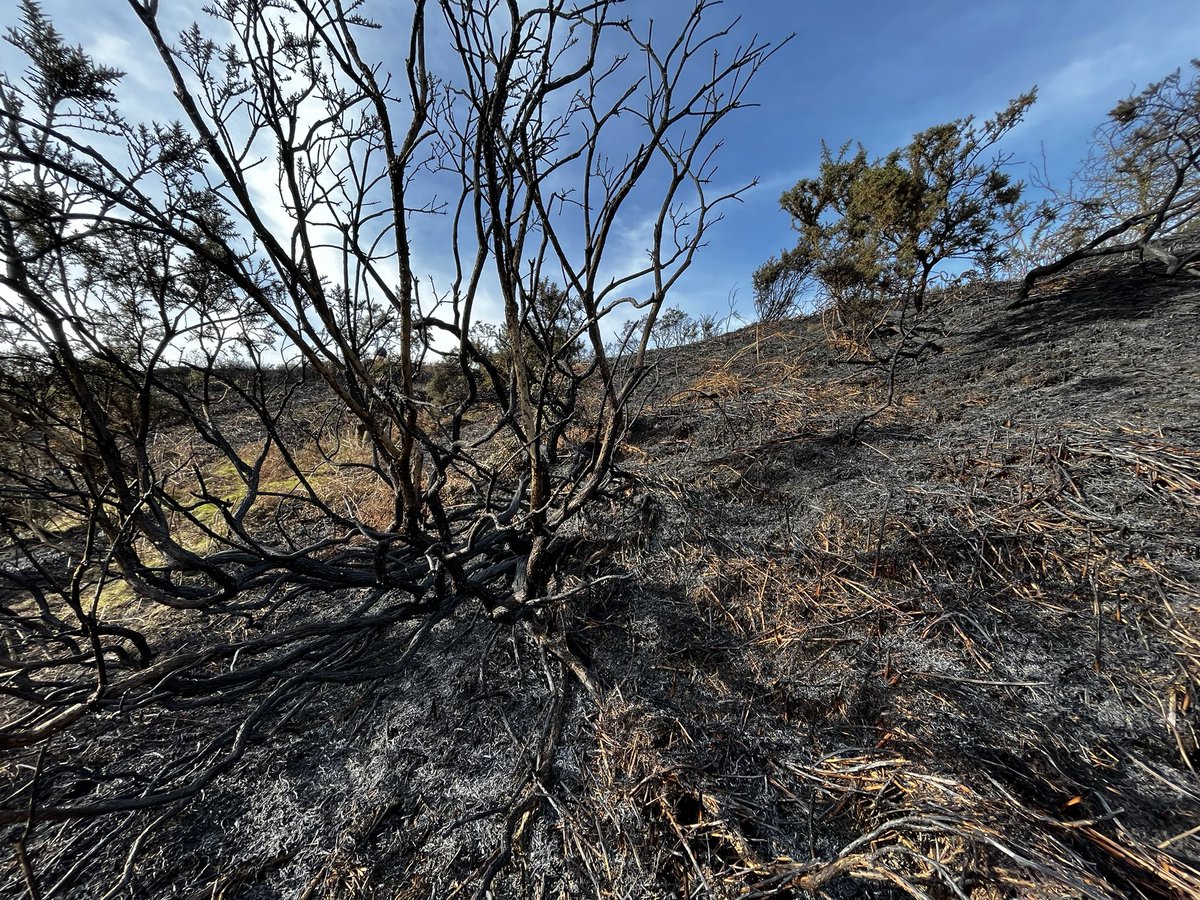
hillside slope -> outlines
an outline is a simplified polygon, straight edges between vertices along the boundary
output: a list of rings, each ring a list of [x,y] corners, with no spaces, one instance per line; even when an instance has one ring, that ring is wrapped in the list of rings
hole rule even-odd
[[[693,819],[708,851],[734,808],[763,840],[754,865],[780,874],[747,882],[760,890],[803,879],[811,859],[813,882],[848,868],[910,890],[981,890],[980,896],[1189,896],[1200,889],[1196,864],[1195,691],[1200,655],[1200,289],[1121,266],[1083,270],[1051,287],[1035,305],[1008,311],[1002,287],[944,304],[921,326],[928,351],[897,366],[895,404],[850,434],[886,397],[887,368],[848,365],[829,350],[817,322],[746,329],[700,355],[691,348],[660,364],[663,381],[636,443],[637,475],[654,495],[657,532],[641,562],[642,584],[672,584],[656,625],[639,609],[621,631],[634,636],[649,627],[662,659],[630,689],[625,679],[648,645],[630,636],[626,668],[608,676],[653,710],[640,712],[672,735],[643,778],[670,778],[668,794],[715,807]],[[766,862],[780,851],[797,865]]]
[[[1082,270],[1045,289],[1038,304],[1010,311],[1005,285],[943,300],[920,323],[923,352],[895,366],[894,403],[883,409],[890,370],[831,348],[818,319],[747,328],[704,344],[662,352],[625,445],[613,499],[579,529],[577,560],[561,574],[566,600],[516,624],[497,623],[468,602],[411,630],[383,629],[326,679],[300,693],[282,676],[270,696],[243,696],[223,710],[171,706],[129,722],[129,735],[72,748],[79,766],[137,767],[164,748],[237,740],[238,761],[180,809],[95,819],[36,860],[47,875],[83,865],[112,898],[781,897],[1179,897],[1200,895],[1200,785],[1196,717],[1200,637],[1200,282],[1159,278],[1123,263]],[[230,722],[256,723],[231,737]]]

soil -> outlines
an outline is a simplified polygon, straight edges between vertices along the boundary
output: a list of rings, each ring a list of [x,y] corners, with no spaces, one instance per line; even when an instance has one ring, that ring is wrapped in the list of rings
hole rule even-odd
[[[1200,747],[1196,735],[1200,637],[1200,281],[1163,278],[1126,259],[1074,270],[1013,310],[1014,285],[987,285],[943,297],[917,321],[899,323],[921,351],[890,366],[831,339],[819,317],[748,327],[702,344],[661,352],[622,452],[620,491],[580,527],[579,556],[561,579],[581,588],[563,603],[517,625],[499,624],[469,601],[423,623],[425,642],[411,654],[412,628],[383,628],[317,685],[291,693],[286,678],[220,712],[176,706],[152,713],[161,742],[216,740],[261,707],[265,718],[236,763],[183,805],[95,820],[32,861],[46,874],[90,866],[89,896],[137,898],[758,897],[1200,897]],[[63,796],[94,767],[150,767],[156,746],[112,738],[72,748],[77,773],[56,773]],[[357,598],[314,597],[334,623]],[[0,894],[18,897],[24,885],[15,867],[0,876]],[[184,644],[209,627],[199,615],[175,638]],[[881,335],[873,353],[887,357],[897,337]]]

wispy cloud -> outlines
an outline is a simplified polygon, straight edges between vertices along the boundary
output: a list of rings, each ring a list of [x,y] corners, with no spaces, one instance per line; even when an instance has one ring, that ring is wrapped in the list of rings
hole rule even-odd
[[[986,117],[1035,82],[1041,98],[1006,146],[1022,160],[1038,158],[1044,143],[1053,172],[1068,174],[1086,151],[1090,134],[1115,101],[1200,54],[1200,7],[1192,0],[1150,0],[1136,8],[1124,0],[1009,0],[1002,4],[964,4],[956,0],[928,0],[916,15],[909,5],[869,0],[854,8],[763,0],[718,10],[714,21],[741,15],[744,36],[801,33],[763,72],[751,95],[761,108],[731,119],[722,134],[727,143],[719,159],[722,179],[731,183],[760,176],[760,183],[710,234],[711,242],[670,300],[698,313],[720,305],[734,286],[748,299],[750,274],[766,258],[795,237],[777,202],[780,192],[816,170],[821,137],[836,145],[847,137],[861,139],[872,153],[882,153],[907,140],[914,131],[970,113]],[[69,41],[82,43],[104,62],[128,71],[123,108],[132,119],[173,118],[178,115],[158,62],[127,4],[114,0],[43,0],[44,6]],[[362,35],[363,51],[399,72],[407,52],[408,0],[367,0],[361,11],[384,27]],[[614,236],[611,258],[613,272],[644,264],[650,196]],[[452,265],[446,255],[444,222],[419,221],[416,252],[421,268],[447,286]],[[429,59],[436,68],[454,62],[445,22],[430,18]],[[160,13],[173,35],[201,13],[196,4],[162,3]],[[268,205],[280,203],[271,162],[251,176],[256,196]],[[674,7],[650,0],[630,0],[623,11],[637,18],[674,15]],[[479,313],[494,317],[500,313],[496,293],[485,290]],[[13,48],[0,43],[0,67],[11,72],[16,62]],[[285,235],[292,224],[281,208],[272,212],[272,226]],[[15,24],[15,8],[0,15],[0,26]]]

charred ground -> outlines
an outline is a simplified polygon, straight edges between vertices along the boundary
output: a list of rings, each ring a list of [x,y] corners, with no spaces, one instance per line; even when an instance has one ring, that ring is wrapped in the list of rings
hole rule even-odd
[[[1011,310],[1015,287],[996,284],[943,298],[919,322],[922,352],[896,365],[894,403],[882,411],[890,371],[831,343],[819,319],[749,327],[706,343],[661,353],[622,453],[620,491],[590,517],[561,583],[580,587],[568,601],[517,623],[498,623],[470,601],[405,628],[385,619],[297,678],[288,675],[304,647],[277,655],[265,644],[252,661],[279,675],[219,706],[173,700],[47,750],[41,789],[60,804],[101,803],[105,795],[205,779],[180,802],[40,827],[25,840],[42,883],[72,885],[70,896],[259,898],[805,896],[1168,897],[1200,894],[1200,791],[1195,706],[1200,656],[1200,287],[1126,261],[1083,269],[1042,288],[1035,303]],[[241,638],[259,623],[209,619],[176,619],[160,639],[182,647],[224,629]],[[357,600],[313,596],[328,607],[331,634]],[[2,892],[18,894],[25,883],[14,864]]]

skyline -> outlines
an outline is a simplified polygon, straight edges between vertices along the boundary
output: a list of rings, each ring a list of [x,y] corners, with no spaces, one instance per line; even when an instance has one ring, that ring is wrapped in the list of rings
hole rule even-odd
[[[1027,0],[968,5],[938,0],[918,5],[875,2],[859,4],[858,30],[847,35],[841,10],[831,5],[804,4],[814,33],[828,35],[828,41],[806,40],[801,11],[785,3],[746,3],[742,22],[761,33],[781,33],[789,23],[798,36],[775,60],[753,92],[761,107],[744,115],[753,136],[731,135],[722,170],[743,160],[747,169],[757,166],[760,183],[743,205],[728,207],[726,222],[698,261],[693,279],[699,285],[725,281],[738,291],[742,312],[752,311],[750,277],[756,266],[794,242],[795,235],[777,197],[801,178],[816,175],[822,138],[835,149],[846,141],[862,141],[872,159],[906,143],[920,130],[970,115],[984,120],[1034,85],[1040,96],[1022,123],[999,146],[1013,157],[1013,176],[1028,182],[1031,165],[1046,166],[1051,183],[1063,188],[1086,157],[1093,133],[1117,102],[1200,56],[1200,7],[1190,3],[1158,2],[1136,9],[1114,2],[1068,2],[1041,4]],[[706,297],[697,304],[701,312],[721,309],[726,292],[683,285]],[[823,72],[826,80],[810,90],[789,90],[789,85],[815,82]]]
[[[1026,0],[967,7],[945,0],[899,6],[875,1],[858,4],[852,15],[831,4],[753,1],[740,4],[725,2],[711,12],[714,25],[741,16],[735,32],[745,42],[753,35],[775,43],[791,32],[797,36],[770,61],[751,88],[749,99],[757,105],[725,121],[715,179],[721,187],[759,179],[742,201],[727,204],[692,267],[666,301],[692,314],[725,313],[731,296],[744,317],[753,314],[750,275],[764,260],[794,243],[794,233],[777,203],[780,193],[817,170],[822,139],[835,149],[846,141],[862,142],[873,158],[907,142],[917,130],[966,116],[987,117],[1036,84],[1040,99],[998,149],[1012,155],[1014,176],[1027,181],[1031,165],[1045,165],[1050,182],[1062,188],[1087,154],[1092,133],[1116,102],[1200,55],[1200,9],[1190,3],[1162,0],[1136,10],[1116,2],[1067,0],[1048,7]],[[70,43],[79,43],[101,61],[128,73],[119,94],[124,112],[132,118],[170,117],[155,60],[143,41],[138,23],[124,2],[96,4],[82,0],[46,0],[41,5]],[[374,49],[386,57],[386,25],[402,4],[392,1],[367,4],[365,11],[385,25]],[[626,8],[634,18],[679,8],[659,0],[630,0]],[[200,14],[200,5],[162,2],[160,14],[182,23]],[[0,68],[12,73],[18,61],[12,46],[0,47]],[[15,25],[15,11],[0,24]]]

